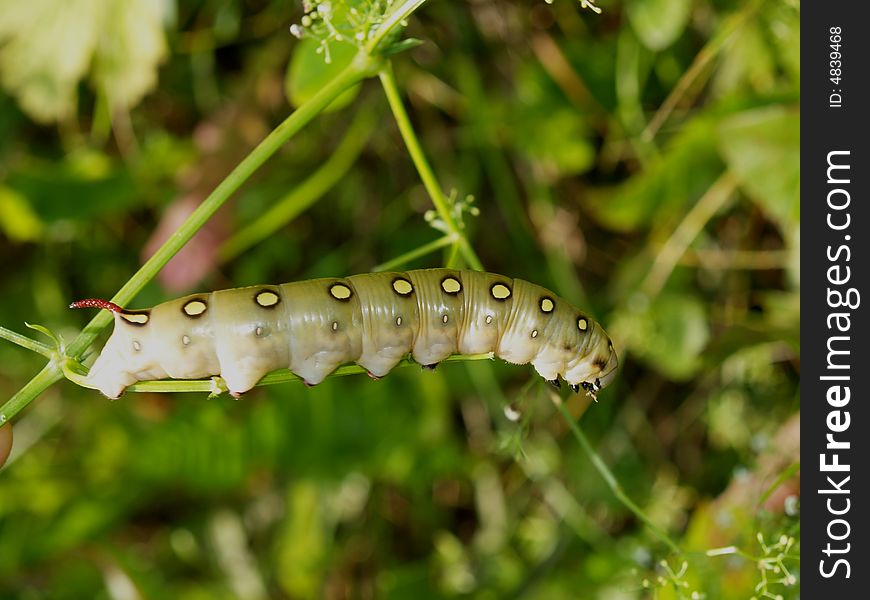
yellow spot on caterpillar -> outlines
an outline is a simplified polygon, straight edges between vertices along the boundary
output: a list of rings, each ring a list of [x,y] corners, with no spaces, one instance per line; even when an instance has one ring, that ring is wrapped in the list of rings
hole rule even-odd
[[[137,352],[141,350],[141,346],[140,342],[136,341],[133,341],[132,345],[135,351],[137,351]]]
[[[191,338],[187,335],[183,335],[182,338],[182,344],[186,346],[190,344],[191,340]]]
[[[446,293],[451,294],[455,294],[462,290],[461,284],[458,280],[452,277],[446,277],[441,284],[442,288]]]
[[[280,301],[280,297],[275,292],[266,290],[261,292],[256,295],[255,299],[258,305],[268,308],[276,305]]]
[[[120,316],[125,320],[131,323],[138,325],[142,325],[146,324],[149,320],[149,315],[144,313],[120,313]]]
[[[553,300],[546,297],[541,299],[540,307],[543,313],[549,313],[553,311],[555,306]]]
[[[578,327],[580,331],[586,331],[588,327],[588,323],[587,319],[586,319],[582,317],[578,318]]]
[[[405,279],[398,278],[393,281],[392,285],[395,292],[401,295],[407,295],[413,292],[413,286],[410,282]]]
[[[206,303],[201,300],[192,300],[183,306],[183,310],[186,315],[194,317],[202,315],[207,309]]]
[[[533,330],[531,334],[532,339],[533,338],[536,338],[538,336],[538,332],[537,330]]]
[[[350,288],[342,283],[337,283],[332,285],[329,290],[331,295],[335,298],[339,300],[348,300],[352,296],[352,292]]]
[[[493,320],[493,317],[490,315],[488,315],[485,320],[486,324],[491,324]]]
[[[491,291],[493,297],[499,300],[505,300],[511,296],[511,291],[509,287],[503,284],[499,283],[492,286]]]
[[[403,321],[402,318],[403,317],[397,317],[396,321],[396,325],[399,326],[401,326]]]
[[[442,318],[442,322],[445,324],[448,323],[448,315],[444,314]]]

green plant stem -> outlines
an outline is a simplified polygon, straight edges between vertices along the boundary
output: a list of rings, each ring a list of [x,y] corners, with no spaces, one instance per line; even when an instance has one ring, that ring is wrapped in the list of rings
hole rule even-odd
[[[676,107],[707,67],[732,37],[755,12],[761,5],[760,0],[755,0],[727,19],[718,34],[713,37],[698,53],[689,68],[683,75],[674,87],[641,134],[640,139],[646,143],[650,143]]]
[[[376,74],[380,61],[361,51],[346,68],[295,111],[275,129],[244,159],[233,170],[155,253],[121,288],[110,301],[123,306],[127,305],[136,295],[255,171],[284,144],[343,92],[363,79]],[[57,360],[52,360],[45,368],[0,408],[0,414],[9,420],[53,383],[63,378],[63,371]],[[68,357],[79,359],[98,335],[112,320],[111,314],[106,311],[100,311],[68,347],[66,353]]]
[[[727,169],[709,188],[686,215],[670,236],[662,248],[656,252],[656,257],[640,288],[650,298],[658,296],[683,254],[710,220],[725,204],[733,195],[737,187],[736,177]]]
[[[375,126],[375,113],[362,107],[339,145],[325,163],[316,171],[266,211],[219,247],[218,258],[220,262],[226,262],[274,233],[312,205],[334,186],[350,169],[363,149]]]
[[[9,421],[35,398],[53,384],[63,378],[63,374],[56,361],[52,361],[45,365],[41,371],[35,376],[8,401],[0,409],[0,425]]]
[[[446,235],[403,254],[391,260],[378,265],[373,268],[374,272],[388,271],[417,259],[439,249],[455,244],[456,240],[455,236],[450,235]]]
[[[800,461],[792,463],[792,464],[780,473],[776,479],[759,498],[756,503],[757,506],[763,506],[774,492],[784,483],[793,477],[797,473],[800,471]]]
[[[125,391],[130,392],[206,392],[213,393],[227,390],[220,377],[206,380],[160,380],[139,382],[127,387]],[[268,373],[257,383],[256,387],[280,384],[297,381],[302,379],[285,368]],[[65,376],[71,381],[83,387],[96,389],[86,381],[84,376],[76,372],[80,364],[67,360]],[[365,374],[368,370],[358,365],[342,365],[328,376],[334,377]],[[470,355],[452,355],[441,362],[462,362],[486,360],[493,360],[493,353]],[[422,366],[411,358],[405,358],[397,364],[397,367]]]
[[[401,24],[406,19],[423,4],[427,0],[407,0],[396,7],[384,21],[379,26],[375,34],[369,41],[366,46],[366,52],[372,56],[376,53],[379,45],[396,26]]]
[[[451,213],[449,203],[421,147],[404,107],[391,65],[388,61],[378,74],[398,127],[416,168],[439,216],[450,233],[457,237],[456,243],[463,257],[470,266],[477,270],[483,270],[482,264],[474,252]]]
[[[680,547],[660,528],[652,522],[644,512],[625,492],[619,482],[606,464],[595,451],[587,438],[569,412],[564,402],[558,401],[556,405],[582,448],[618,500],[649,528],[651,532],[668,546],[674,553],[682,554]]]
[[[53,358],[54,354],[52,348],[47,345],[23,335],[0,326],[0,338],[8,340],[15,344],[42,355],[49,359]]]

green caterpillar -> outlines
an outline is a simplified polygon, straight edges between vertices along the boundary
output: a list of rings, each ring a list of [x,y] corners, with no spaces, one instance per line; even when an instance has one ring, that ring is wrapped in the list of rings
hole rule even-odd
[[[512,364],[530,364],[548,381],[558,386],[560,375],[577,392],[581,387],[593,396],[614,378],[618,360],[610,339],[599,324],[545,288],[517,279],[467,270],[431,269],[404,272],[374,273],[275,285],[256,286],[189,295],[142,310],[127,310],[105,300],[81,300],[70,307],[98,307],[114,311],[115,329],[88,374],[87,381],[109,398],[118,398],[135,381],[169,378],[194,379],[220,374],[233,397],[250,390],[266,372],[287,367],[309,385],[318,384],[342,363],[356,362],[376,378],[384,376],[408,353],[419,363],[430,368],[454,353],[475,354],[491,352]]]

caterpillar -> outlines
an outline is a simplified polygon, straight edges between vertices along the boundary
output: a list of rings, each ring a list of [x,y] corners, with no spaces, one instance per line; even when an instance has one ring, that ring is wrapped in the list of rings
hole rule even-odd
[[[109,398],[117,398],[135,381],[169,378],[190,380],[220,374],[234,398],[251,389],[266,373],[286,366],[308,385],[317,385],[342,363],[357,362],[375,379],[385,375],[409,353],[417,363],[432,368],[450,355],[491,353],[513,364],[531,364],[544,379],[558,386],[560,376],[578,393],[581,387],[593,397],[614,378],[618,360],[610,339],[598,323],[545,288],[520,280],[483,272],[445,269],[428,269],[403,272],[384,272],[273,285],[265,285],[193,294],[141,310],[128,310],[105,300],[90,299],[71,303],[70,308],[96,307],[113,311],[115,327],[85,380]]]

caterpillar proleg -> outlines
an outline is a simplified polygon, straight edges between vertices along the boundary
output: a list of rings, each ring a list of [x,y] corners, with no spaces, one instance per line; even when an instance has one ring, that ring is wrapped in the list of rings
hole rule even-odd
[[[142,310],[128,310],[103,300],[84,300],[71,304],[72,308],[97,307],[113,311],[115,329],[90,370],[86,380],[109,398],[118,398],[128,386],[138,381],[163,378],[194,379],[220,374],[235,397],[251,389],[266,372],[287,367],[309,385],[319,384],[342,363],[356,362],[376,378],[384,376],[408,353],[423,366],[432,366],[453,354],[478,354],[490,352],[512,364],[532,364],[539,374],[556,385],[561,377],[577,392],[581,387],[592,397],[614,378],[618,360],[609,337],[597,322],[548,290],[522,280],[468,270],[430,269],[401,272],[384,272],[273,285],[255,286],[189,295]]]

